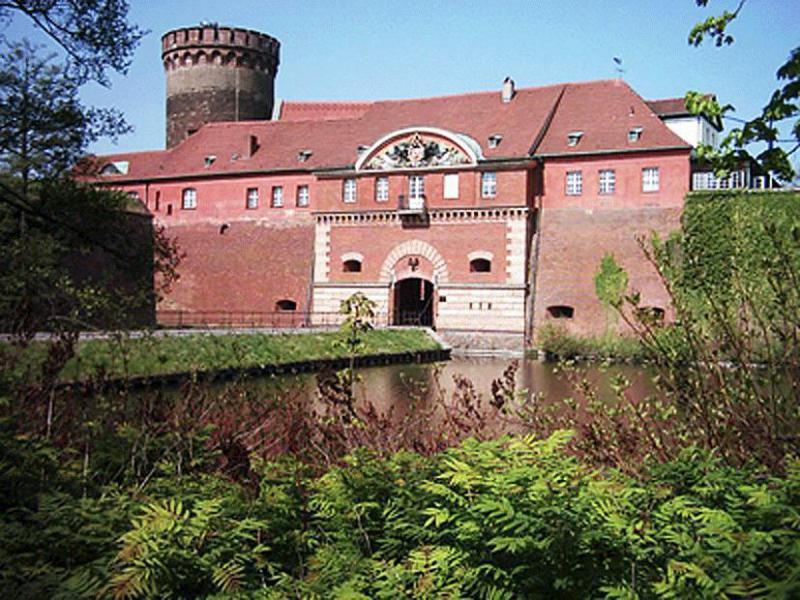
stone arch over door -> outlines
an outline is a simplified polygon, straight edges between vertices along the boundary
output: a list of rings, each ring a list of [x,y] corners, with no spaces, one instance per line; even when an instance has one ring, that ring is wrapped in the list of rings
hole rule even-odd
[[[387,283],[391,282],[393,270],[398,261],[405,256],[410,255],[418,255],[423,257],[430,261],[433,266],[434,276],[440,284],[449,281],[449,275],[446,262],[445,260],[435,247],[428,243],[420,240],[411,240],[399,244],[392,249],[382,264],[379,277],[381,282]]]

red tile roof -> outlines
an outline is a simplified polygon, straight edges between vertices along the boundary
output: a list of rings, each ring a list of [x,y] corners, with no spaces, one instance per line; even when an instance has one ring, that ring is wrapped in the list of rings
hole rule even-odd
[[[334,119],[360,118],[370,107],[373,102],[306,102],[286,101],[281,104],[279,117],[280,121],[328,120]]]
[[[107,180],[171,177],[235,172],[352,167],[358,157],[358,146],[369,146],[388,133],[405,127],[424,126],[436,127],[469,136],[479,143],[485,158],[527,158],[532,154],[553,154],[689,147],[656,117],[641,98],[624,81],[606,80],[518,89],[510,102],[502,103],[499,90],[433,98],[352,103],[286,103],[280,120],[210,123],[172,149],[159,152],[120,154],[102,157],[101,161],[129,160],[130,167],[127,175],[109,176]],[[627,142],[628,131],[632,126],[643,127],[642,138],[635,144]],[[583,136],[576,147],[567,146],[567,133],[582,130]],[[249,136],[257,137],[258,147],[251,157],[246,158]],[[489,148],[487,141],[493,135],[503,136],[496,148]],[[305,162],[298,161],[300,151],[312,152]],[[216,157],[210,164],[206,157]]]
[[[682,147],[690,148],[685,141],[674,133],[655,115],[642,98],[620,79],[567,85],[561,100],[546,134],[535,154],[578,154],[587,152],[620,151]],[[579,142],[574,147],[567,144],[568,134],[577,130],[583,133]],[[628,142],[629,130],[641,127],[641,138],[634,142]]]
[[[671,116],[687,114],[688,116],[689,113],[685,105],[685,97],[680,97],[678,98],[671,98],[646,101],[647,104],[654,113],[659,116]]]

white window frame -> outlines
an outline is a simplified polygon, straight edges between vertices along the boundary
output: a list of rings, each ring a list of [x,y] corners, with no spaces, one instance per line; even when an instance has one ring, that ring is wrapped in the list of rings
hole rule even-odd
[[[308,207],[310,203],[310,191],[308,185],[299,185],[297,186],[295,202],[297,207]]]
[[[486,171],[481,174],[481,196],[484,198],[494,198],[497,194],[497,173],[493,171]]]
[[[252,210],[258,208],[259,204],[259,189],[256,187],[252,188],[247,188],[246,195],[246,209]]]
[[[601,169],[598,173],[599,190],[597,191],[602,195],[611,195],[615,193],[616,189],[616,177],[614,169]]]
[[[271,207],[276,208],[282,208],[284,205],[283,190],[283,186],[273,186],[271,196]]]
[[[193,210],[197,208],[197,192],[195,188],[184,188],[182,192],[182,202],[181,207],[185,210]]]
[[[459,195],[459,173],[446,173],[443,178],[443,199],[458,199]]]
[[[424,176],[420,175],[410,175],[408,178],[408,189],[409,199],[414,200],[420,200],[424,199],[425,193],[425,185]]]
[[[658,167],[646,167],[642,169],[642,192],[658,192],[660,188],[660,172]]]
[[[375,202],[387,202],[389,199],[389,181],[388,177],[384,176],[380,176],[376,178],[375,185]]]
[[[582,195],[582,186],[583,188],[582,174],[581,170],[566,171],[566,195],[575,196]]]
[[[343,180],[342,198],[343,202],[348,203],[355,203],[357,198],[357,186],[355,178],[348,178]]]

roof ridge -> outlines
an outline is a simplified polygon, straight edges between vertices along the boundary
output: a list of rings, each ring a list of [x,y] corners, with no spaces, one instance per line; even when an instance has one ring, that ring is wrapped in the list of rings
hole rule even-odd
[[[367,105],[375,103],[375,100],[349,100],[345,101],[339,100],[283,100],[284,104],[303,105]]]
[[[295,104],[329,104],[346,103],[358,105],[367,105],[422,101],[444,99],[485,95],[499,93],[499,88],[493,89],[465,92],[460,92],[419,97],[378,99],[374,100],[324,101],[284,100],[284,103]],[[630,85],[623,80],[610,78],[602,79],[587,80],[575,82],[559,82],[533,86],[519,87],[515,89],[517,93],[522,92],[537,91],[552,88],[557,88],[567,86],[578,86],[605,83],[612,83],[621,81],[630,88]]]

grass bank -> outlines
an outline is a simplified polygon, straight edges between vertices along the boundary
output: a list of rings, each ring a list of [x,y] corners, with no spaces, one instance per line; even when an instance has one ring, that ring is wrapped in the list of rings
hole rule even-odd
[[[633,362],[644,362],[650,358],[649,354],[646,349],[637,338],[620,336],[613,334],[601,336],[580,336],[571,334],[560,328],[545,326],[536,335],[536,350],[544,351],[548,359],[557,360],[564,359]]]
[[[75,356],[69,360],[59,374],[61,381],[74,381],[100,376],[112,378],[152,376],[199,371],[209,371],[236,368],[244,369],[264,365],[278,365],[304,361],[342,358],[347,354],[338,343],[345,339],[341,332],[268,335],[263,334],[152,336],[137,338],[86,340],[78,343]],[[364,346],[361,355],[398,353],[437,349],[438,345],[425,331],[414,329],[371,330],[363,335]],[[15,378],[32,383],[40,379],[48,343],[34,343],[23,350],[4,344],[0,349],[9,358],[8,353],[21,353],[13,369]]]

